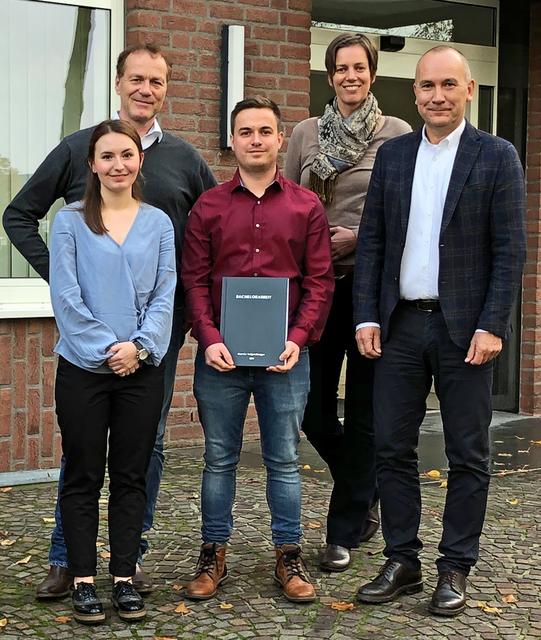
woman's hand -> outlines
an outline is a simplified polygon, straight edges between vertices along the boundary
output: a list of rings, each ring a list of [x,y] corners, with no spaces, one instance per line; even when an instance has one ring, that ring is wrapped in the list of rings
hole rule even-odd
[[[357,238],[354,232],[347,228],[340,226],[330,227],[331,241],[332,260],[335,261],[352,253],[356,249]]]
[[[110,352],[114,354],[107,361],[107,363],[114,373],[120,376],[124,376],[132,374],[138,369],[140,365],[137,359],[137,349],[134,343],[129,341],[117,343],[110,347]]]

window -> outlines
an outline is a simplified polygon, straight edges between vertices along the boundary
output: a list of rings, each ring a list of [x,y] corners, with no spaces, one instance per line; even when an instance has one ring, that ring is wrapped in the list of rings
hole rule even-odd
[[[0,102],[0,117],[5,126],[0,129],[0,212],[2,212],[47,154],[64,136],[108,117],[111,111],[112,63],[122,45],[122,0],[75,0],[71,5],[64,0],[52,2],[41,0],[3,0],[0,4],[0,67],[6,88],[5,99]],[[0,232],[0,317],[51,315],[47,287],[13,246],[1,227]],[[46,242],[54,213],[63,203],[59,200],[41,222],[40,231]]]

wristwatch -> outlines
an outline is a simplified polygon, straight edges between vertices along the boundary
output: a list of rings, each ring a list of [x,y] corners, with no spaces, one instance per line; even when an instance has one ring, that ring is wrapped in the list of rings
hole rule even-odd
[[[148,359],[149,355],[150,355],[148,350],[141,345],[137,340],[132,341],[135,346],[137,350],[136,355],[138,361],[140,362],[144,362]]]

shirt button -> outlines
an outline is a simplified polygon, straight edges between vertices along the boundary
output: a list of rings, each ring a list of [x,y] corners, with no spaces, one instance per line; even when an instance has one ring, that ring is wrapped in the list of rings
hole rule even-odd
[[[256,273],[255,271],[253,275],[255,276],[253,277],[255,277],[259,276],[258,275],[257,271]]]
[[[255,250],[256,253],[259,253],[260,251],[259,247],[258,249],[257,247]]]
[[[260,201],[258,199],[257,204],[260,205]]]
[[[256,223],[255,227],[258,228],[260,228],[260,224],[258,223]]]

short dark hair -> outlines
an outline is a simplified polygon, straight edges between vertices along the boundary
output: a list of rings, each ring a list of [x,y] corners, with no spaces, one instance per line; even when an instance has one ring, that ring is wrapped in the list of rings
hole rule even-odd
[[[264,96],[256,95],[257,96],[250,97],[240,101],[236,104],[230,116],[231,132],[234,132],[235,121],[237,116],[241,111],[254,108],[257,109],[270,109],[274,114],[277,120],[278,130],[281,130],[281,112],[277,104],[270,99]]]
[[[121,52],[118,57],[116,67],[116,74],[119,79],[124,75],[127,58],[130,54],[140,52],[146,52],[152,56],[161,56],[165,61],[167,69],[166,79],[169,81],[172,73],[172,66],[162,50],[159,46],[148,43],[138,43],[128,47]]]
[[[82,208],[86,224],[93,232],[99,235],[107,232],[101,213],[102,203],[100,178],[90,169],[90,163],[94,160],[96,144],[101,137],[109,133],[119,133],[128,136],[135,144],[140,156],[143,154],[141,139],[134,126],[124,120],[105,120],[96,126],[91,136],[87,158],[88,168],[86,187]],[[137,201],[142,201],[142,191],[138,176],[132,187],[132,195]]]
[[[363,48],[367,56],[370,74],[373,79],[376,74],[378,62],[378,53],[372,41],[366,36],[360,33],[345,33],[337,36],[327,47],[325,55],[325,64],[329,78],[333,77],[336,70],[336,61],[337,51],[341,48],[358,45]]]

